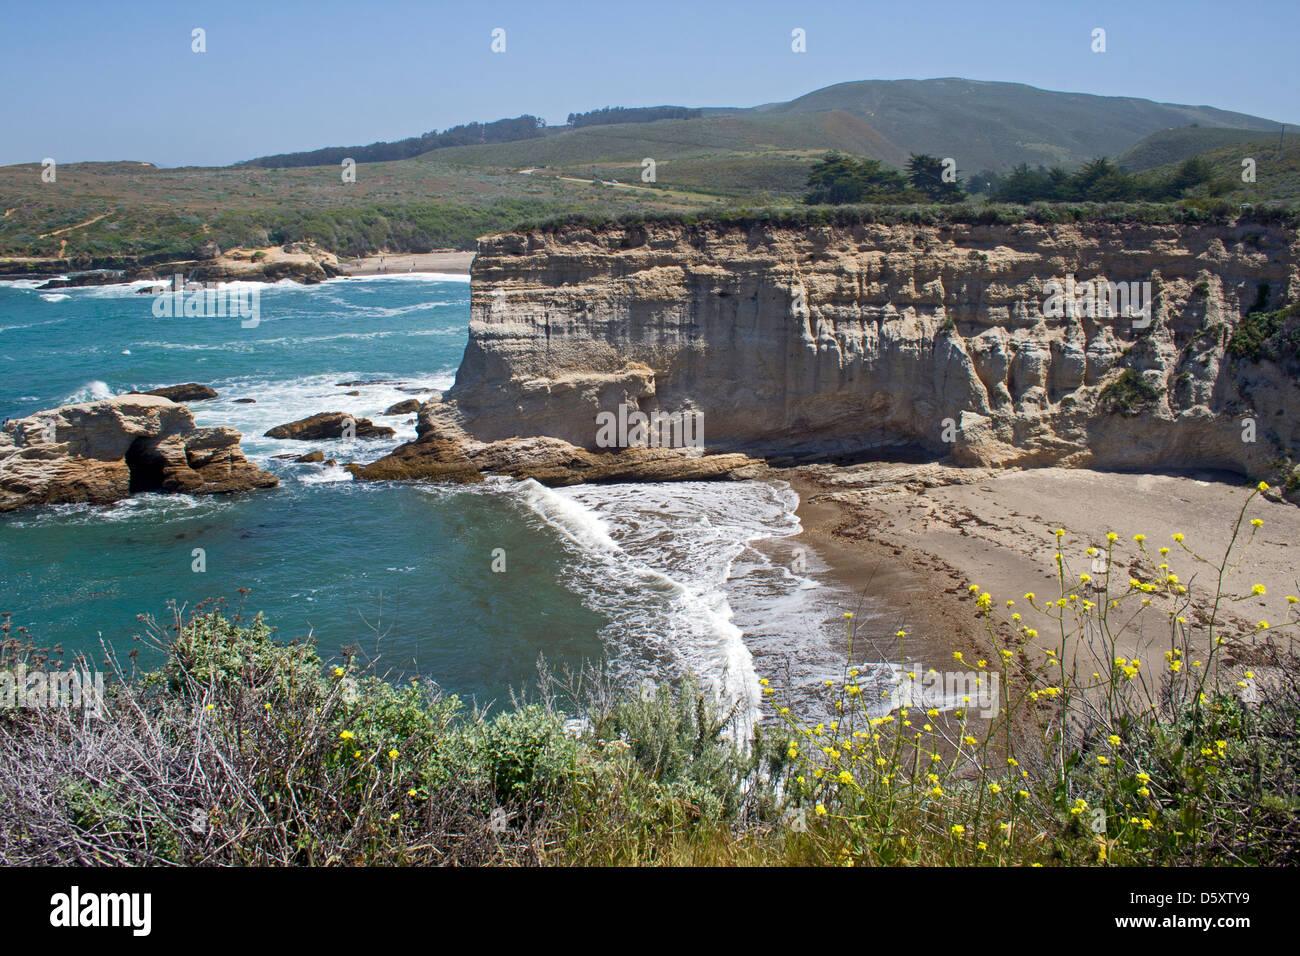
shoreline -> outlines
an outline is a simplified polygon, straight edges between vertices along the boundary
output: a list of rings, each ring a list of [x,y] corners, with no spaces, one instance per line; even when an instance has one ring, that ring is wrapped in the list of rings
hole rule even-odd
[[[432,274],[468,277],[475,252],[449,249],[410,254],[382,254],[343,260],[307,242],[252,250],[237,249],[205,259],[182,259],[145,264],[133,258],[99,261],[81,270],[64,260],[31,260],[32,270],[0,273],[0,282],[34,281],[43,283],[36,288],[45,291],[92,286],[129,285],[148,282],[168,285],[178,273],[195,282],[255,282],[271,284],[287,279],[305,285],[340,278]]]
[[[1060,642],[1054,619],[1027,606],[1025,592],[1035,591],[1039,608],[1060,594],[1055,571],[1056,528],[1066,529],[1062,547],[1071,574],[1089,571],[1088,546],[1107,548],[1106,533],[1115,531],[1112,596],[1122,593],[1140,554],[1132,535],[1145,534],[1148,554],[1165,545],[1173,549],[1166,560],[1201,603],[1212,597],[1217,568],[1251,488],[1212,473],[1150,475],[1060,468],[1000,471],[884,462],[846,467],[804,466],[779,475],[799,493],[800,539],[816,549],[830,568],[828,575],[854,592],[876,594],[909,634],[904,648],[928,667],[951,666],[953,650],[993,661],[996,656],[968,588],[973,583],[990,592],[999,618],[1017,610],[1040,635],[1027,645],[1035,664]],[[1253,584],[1263,584],[1267,592],[1219,607],[1226,645],[1223,666],[1243,670],[1258,662],[1256,620],[1281,624],[1288,616],[1287,596],[1300,592],[1296,542],[1300,542],[1300,508],[1257,495],[1248,508],[1233,556],[1240,559],[1242,542],[1251,539],[1242,564],[1224,577],[1224,595],[1250,595]],[[1149,662],[1158,675],[1171,633],[1168,616],[1154,607],[1136,612],[1119,638],[1117,652]],[[1185,543],[1213,565],[1199,564],[1171,538],[1174,533],[1185,534]],[[1253,517],[1265,522],[1257,531],[1248,524]],[[886,633],[898,629],[892,619]]]
[[[899,664],[900,643],[894,635],[900,628],[907,632],[900,649],[907,660],[938,669],[951,662],[954,650],[977,657],[987,652],[986,641],[978,631],[973,602],[961,588],[939,580],[940,569],[933,562],[871,538],[852,536],[855,513],[842,502],[828,496],[824,487],[803,467],[776,473],[800,495],[796,513],[803,530],[790,540],[814,550],[826,564],[826,577],[850,595],[851,606],[843,608],[865,623],[864,611],[877,613],[876,623],[865,632],[855,626],[855,658]],[[869,648],[871,655],[858,653]]]
[[[347,276],[397,275],[411,273],[436,273],[469,275],[475,252],[459,250],[435,250],[428,253],[398,253],[368,256],[338,261],[338,268]]]

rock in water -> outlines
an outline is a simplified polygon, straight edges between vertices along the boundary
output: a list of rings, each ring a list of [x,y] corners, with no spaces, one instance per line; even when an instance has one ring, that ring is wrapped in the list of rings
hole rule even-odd
[[[383,414],[387,416],[411,413],[419,411],[421,404],[420,400],[412,399],[401,401],[390,406]]]
[[[307,441],[342,437],[350,424],[354,437],[367,438],[393,438],[396,431],[385,426],[377,426],[367,419],[354,417],[343,412],[324,412],[272,428],[265,433],[265,437]]]
[[[75,503],[107,504],[145,491],[197,494],[228,493],[275,486],[279,479],[246,460],[239,445],[240,433],[228,427],[197,428],[189,409],[159,395],[127,395],[96,402],[64,406],[6,422],[0,432],[0,512],[42,504]]]
[[[143,394],[163,397],[175,402],[186,402],[206,400],[218,397],[218,392],[207,386],[196,383],[186,383],[177,385],[161,387],[134,394]]]
[[[485,474],[503,475],[519,479],[530,478],[550,487],[587,483],[735,480],[761,477],[767,470],[764,463],[742,454],[704,454],[688,449],[633,447],[610,451],[592,452],[562,440],[548,437],[514,438],[485,443],[475,440],[456,425],[452,408],[431,402],[421,410],[416,440],[402,444],[391,453],[367,465],[349,464],[343,466],[359,481],[426,480],[462,483],[480,482]]]

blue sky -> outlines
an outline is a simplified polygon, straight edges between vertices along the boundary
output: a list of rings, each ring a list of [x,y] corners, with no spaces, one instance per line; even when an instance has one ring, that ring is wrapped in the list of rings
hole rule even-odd
[[[1300,123],[1300,61],[1293,48],[1300,31],[1300,2],[1259,0],[1247,3],[1147,0],[1090,3],[917,0],[910,2],[723,2],[663,0],[586,2],[292,2],[5,2],[0,18],[0,163],[140,159],[164,165],[223,164],[269,153],[401,138],[462,123],[532,113],[561,124],[568,113],[610,105],[751,105],[794,97],[832,83],[854,80],[952,76],[1020,82],[1044,88],[1220,107]],[[789,35],[796,26],[807,31],[807,54],[792,54]],[[1106,28],[1108,51],[1090,51],[1092,28]],[[191,30],[206,30],[207,53],[191,52]],[[506,29],[506,53],[490,52],[494,27]]]

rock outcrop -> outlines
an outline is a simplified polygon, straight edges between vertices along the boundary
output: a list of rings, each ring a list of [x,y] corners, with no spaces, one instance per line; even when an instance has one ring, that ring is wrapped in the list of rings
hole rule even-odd
[[[541,437],[480,442],[460,430],[438,402],[430,402],[423,407],[417,425],[417,440],[401,445],[390,454],[368,465],[349,464],[344,466],[357,480],[427,480],[467,483],[481,481],[484,474],[533,479],[548,486],[563,486],[586,483],[712,480],[754,478],[766,471],[765,463],[738,453],[710,455],[681,449],[636,447],[594,453],[557,438]]]
[[[340,438],[350,431],[353,437],[366,438],[391,438],[397,433],[387,426],[376,426],[369,419],[355,417],[343,412],[324,412],[272,428],[265,433],[265,437],[305,441]]]
[[[865,457],[906,448],[966,465],[1002,467],[1052,464],[1120,469],[1216,468],[1282,481],[1300,447],[1300,363],[1283,355],[1257,361],[1232,357],[1226,347],[1240,323],[1300,297],[1297,232],[1289,226],[1243,219],[1227,224],[1072,223],[960,224],[570,226],[483,238],[473,265],[471,336],[454,386],[435,409],[478,443],[550,437],[590,452],[599,450],[597,415],[623,406],[645,413],[699,413],[706,450],[766,457]],[[1113,283],[1146,299],[1147,313],[1115,314],[1107,293]],[[1088,280],[1102,296],[1055,296],[1052,283],[1077,291]]]
[[[227,427],[197,428],[189,409],[158,395],[128,395],[96,402],[64,406],[6,422],[0,432],[0,512],[41,504],[78,503],[107,504],[144,491],[196,494],[228,493],[275,486],[279,479],[246,460],[240,448],[240,433]]]
[[[163,397],[175,402],[182,403],[212,399],[218,397],[218,392],[210,387],[197,383],[186,383],[177,385],[161,387],[134,394],[145,394]]]
[[[238,281],[277,281],[288,279],[309,285],[345,274],[334,254],[312,242],[300,242],[258,249],[234,249],[224,252],[212,241],[196,247],[191,258],[176,259],[168,255],[126,256],[91,259],[14,260],[0,267],[0,274],[15,277],[36,277],[53,273],[72,273],[65,277],[51,279],[38,287],[43,290],[112,284],[144,279],[158,279],[162,285],[137,289],[139,294],[153,295],[175,288],[175,275],[180,275],[183,283],[216,283]]]

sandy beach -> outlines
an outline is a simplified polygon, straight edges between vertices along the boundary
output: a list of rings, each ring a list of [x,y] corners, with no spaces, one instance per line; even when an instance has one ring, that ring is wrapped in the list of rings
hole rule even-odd
[[[994,655],[968,586],[975,584],[992,593],[998,612],[1009,598],[1040,637],[1030,645],[1040,656],[1059,639],[1052,620],[1028,606],[1024,593],[1035,592],[1039,605],[1060,595],[1055,569],[1056,528],[1066,529],[1062,547],[1073,575],[1091,570],[1087,547],[1107,548],[1107,532],[1115,531],[1112,591],[1123,592],[1140,556],[1134,534],[1145,534],[1148,554],[1169,545],[1168,564],[1201,603],[1213,597],[1218,566],[1250,489],[1243,481],[1219,474],[1143,475],[1056,468],[998,471],[950,468],[933,464],[871,463],[848,468],[802,467],[782,475],[799,493],[803,540],[825,558],[835,579],[853,592],[879,595],[889,609],[876,637],[897,653],[897,642],[888,636],[901,627],[908,631],[905,651],[930,667],[951,663],[953,650],[991,659]],[[1255,623],[1266,619],[1275,629],[1288,618],[1287,595],[1300,595],[1296,542],[1300,542],[1300,509],[1256,495],[1241,522],[1241,540],[1251,539],[1243,561],[1225,575],[1224,593],[1248,598],[1225,603],[1219,610],[1229,651],[1224,664],[1244,670],[1259,659],[1251,651],[1261,641]],[[1140,612],[1123,633],[1120,653],[1145,660],[1162,659],[1169,642],[1169,618],[1155,607]],[[1170,536],[1185,534],[1184,544],[1214,564],[1197,563]],[[1289,640],[1293,629],[1269,630],[1274,639]],[[1265,596],[1250,595],[1254,584],[1264,584]],[[1254,517],[1264,522],[1257,530],[1249,524]]]
[[[397,253],[371,256],[348,260],[340,259],[338,265],[347,275],[358,276],[405,273],[409,272],[424,273],[468,274],[475,253],[471,251],[453,250],[436,250],[432,252],[419,254]]]

